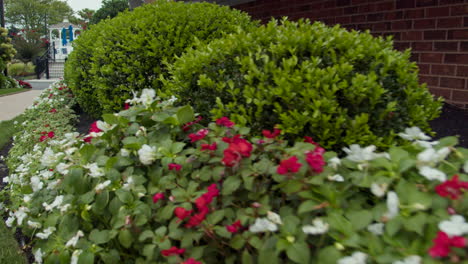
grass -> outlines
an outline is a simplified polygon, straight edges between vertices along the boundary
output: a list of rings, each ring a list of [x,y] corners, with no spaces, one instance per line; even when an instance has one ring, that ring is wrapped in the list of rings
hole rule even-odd
[[[9,88],[7,89],[0,89],[0,96],[2,95],[6,95],[15,93],[23,91],[26,91],[30,89],[18,88]]]
[[[20,249],[13,235],[9,229],[5,225],[4,221],[0,221],[0,263],[22,264],[26,264],[27,262],[26,258]],[[8,143],[11,138],[18,130],[14,125],[14,121],[21,122],[25,121],[23,116],[21,115],[7,121],[0,121],[0,149],[4,147]]]

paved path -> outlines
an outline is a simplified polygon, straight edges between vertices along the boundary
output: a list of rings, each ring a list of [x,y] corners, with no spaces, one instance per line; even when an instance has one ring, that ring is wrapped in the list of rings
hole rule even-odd
[[[0,97],[0,121],[9,120],[24,112],[27,107],[31,106],[34,100],[43,90],[32,90],[16,94]]]
[[[27,80],[31,85],[33,90],[40,90],[48,88],[51,84],[59,80],[60,79],[39,79],[41,80],[36,79],[34,80]]]

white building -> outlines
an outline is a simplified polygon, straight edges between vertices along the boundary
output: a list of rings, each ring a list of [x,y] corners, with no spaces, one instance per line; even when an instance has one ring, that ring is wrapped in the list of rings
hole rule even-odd
[[[50,42],[50,53],[51,51],[50,58],[61,61],[66,59],[69,53],[73,50],[72,41],[80,35],[82,28],[78,25],[71,24],[66,18],[63,22],[49,26],[49,30],[48,30]],[[73,40],[70,37],[70,25],[72,29]]]

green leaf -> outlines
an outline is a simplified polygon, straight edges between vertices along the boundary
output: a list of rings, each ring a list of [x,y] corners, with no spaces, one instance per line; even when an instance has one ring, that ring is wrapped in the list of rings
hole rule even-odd
[[[148,244],[144,246],[143,251],[143,255],[149,259],[153,258],[153,256],[155,251],[156,245],[152,244]]]
[[[130,204],[133,200],[133,196],[130,191],[124,189],[120,189],[115,192],[120,201],[124,203]]]
[[[90,240],[97,244],[101,244],[106,243],[110,240],[109,230],[103,230],[93,229],[90,234],[89,237]]]
[[[302,203],[301,204],[298,209],[298,214],[301,214],[309,212],[314,210],[314,209],[316,205],[317,207],[318,203],[312,200],[308,200]]]
[[[83,251],[79,256],[78,260],[78,264],[93,264],[94,262],[94,254],[92,252],[88,251]]]
[[[254,262],[253,263],[253,259],[252,257],[248,251],[249,250],[244,250],[242,254],[242,263],[245,264],[253,264]]]
[[[287,248],[286,253],[289,259],[297,263],[309,263],[310,261],[310,251],[306,243],[295,243],[293,244]]]
[[[146,230],[142,232],[138,238],[139,243],[140,242],[143,242],[148,239],[153,239],[154,235],[154,233],[150,230]]]
[[[101,210],[105,209],[109,201],[109,192],[106,190],[105,190],[98,194],[97,194],[95,202],[95,206],[97,210]]]
[[[405,221],[403,221],[403,226],[404,226],[406,230],[415,232],[422,236],[423,234],[423,230],[426,224],[427,218],[428,217],[424,214],[421,213],[411,217],[409,219],[405,219]]]
[[[396,216],[396,217],[392,219],[385,224],[385,228],[386,232],[389,236],[392,236],[396,234],[400,229],[402,224],[402,220],[400,216]]]
[[[130,248],[133,242],[133,237],[131,233],[128,229],[122,229],[119,233],[118,239],[121,245],[126,248]]]
[[[258,262],[260,264],[279,264],[280,262],[280,260],[274,250],[269,249],[267,250],[261,250],[259,251]]]
[[[326,264],[336,264],[338,261],[342,256],[339,250],[332,246],[329,246],[319,250],[318,255],[317,262],[315,263]]]
[[[190,122],[194,120],[194,113],[192,107],[188,105],[185,106],[180,108],[179,108],[177,112],[177,118],[180,124],[184,124]]]
[[[241,178],[240,180],[239,176],[229,176],[223,183],[222,191],[221,191],[223,195],[229,195],[231,194],[239,188],[241,184]]]
[[[217,210],[210,214],[209,214],[207,219],[209,223],[213,224],[214,225],[221,221],[224,217],[224,210]]]
[[[345,215],[349,219],[355,230],[360,230],[368,226],[372,221],[373,217],[372,213],[368,210],[364,210],[354,211],[354,210]]]
[[[297,180],[289,180],[285,182],[283,187],[282,188],[283,191],[288,194],[294,193],[300,191],[304,186],[304,185],[301,181]]]
[[[90,144],[86,144],[80,149],[79,153],[80,153],[82,157],[82,161],[84,164],[88,163],[95,152],[96,151],[96,147],[95,146]]]
[[[230,245],[232,248],[237,250],[241,249],[244,245],[246,241],[245,240],[241,235],[235,235],[231,241],[230,240]]]
[[[353,225],[343,216],[337,212],[330,212],[328,217],[327,218],[329,223],[331,227],[332,228],[336,229],[345,234],[349,237],[353,232]]]

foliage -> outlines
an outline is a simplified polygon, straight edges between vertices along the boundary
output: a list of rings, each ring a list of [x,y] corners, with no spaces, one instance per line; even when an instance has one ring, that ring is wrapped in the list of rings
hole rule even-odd
[[[127,0],[104,0],[100,9],[97,10],[92,16],[90,20],[90,24],[96,24],[105,19],[110,19],[116,17],[119,13],[123,12],[129,8],[129,5]]]
[[[28,263],[25,256],[22,253],[12,233],[8,229],[2,220],[0,223],[0,248],[3,248],[0,252],[0,263],[19,264],[26,264]]]
[[[435,101],[424,85],[418,85],[417,66],[409,61],[410,52],[401,53],[393,49],[391,40],[373,37],[367,32],[346,31],[338,26],[328,27],[318,22],[312,24],[308,21],[290,22],[284,19],[279,25],[274,21],[253,31],[238,32],[187,53],[175,62],[171,71],[173,79],[166,87],[167,92],[181,98],[182,104],[189,103],[202,115],[215,117],[230,116],[236,123],[249,125],[257,134],[264,128],[271,129],[277,125],[290,138],[302,135],[311,135],[323,146],[337,150],[354,143],[365,145],[374,144],[380,147],[388,147],[395,138],[396,133],[409,126],[418,126],[427,131],[431,131],[428,122],[439,114],[441,104]]]
[[[36,261],[48,263],[219,263],[221,258],[224,263],[367,263],[446,263],[451,259],[467,259],[467,251],[459,248],[466,248],[468,196],[468,149],[455,148],[456,138],[448,138],[433,142],[417,128],[406,129],[400,136],[414,142],[403,147],[391,147],[387,153],[375,153],[375,146],[363,148],[355,144],[344,150],[348,154],[339,160],[333,152],[326,152],[309,138],[290,146],[273,131],[262,138],[248,136],[249,129],[236,125],[225,117],[205,127],[196,124],[192,107],[171,107],[173,101],[160,101],[152,90],[145,89],[141,96],[128,101],[136,105],[117,114],[108,114],[94,124],[84,141],[72,133],[59,138],[57,143],[49,139],[37,144],[29,154],[15,152],[8,163],[12,170],[5,193],[10,197],[8,225],[20,228],[33,239]]]
[[[34,61],[36,57],[40,56],[46,49],[47,43],[46,39],[41,38],[41,33],[35,30],[22,30],[17,34],[13,34],[13,39],[12,43],[17,52],[15,58],[25,63]]]
[[[96,11],[88,8],[84,8],[86,9],[79,10],[77,13],[78,17],[74,17],[70,19],[70,22],[74,24],[80,25],[83,30],[85,30],[88,28],[88,24],[89,24]]]
[[[238,26],[248,28],[255,25],[245,13],[216,5],[205,3],[192,3],[159,1],[152,4],[145,5],[130,12],[126,12],[111,20],[103,21],[82,34],[75,42],[74,52],[68,57],[65,70],[65,78],[76,96],[82,109],[98,118],[102,112],[112,112],[122,108],[125,99],[131,97],[131,91],[140,91],[143,87],[161,88],[159,77],[168,75],[166,63],[171,63],[197,40],[204,43],[236,31]]]
[[[8,65],[8,74],[11,76],[23,76],[30,75],[35,73],[35,66],[30,62],[26,63],[20,62],[16,62],[18,63],[12,63]]]
[[[11,38],[8,37],[8,30],[0,27],[0,89],[18,88],[17,84],[13,79],[9,77],[4,75],[7,65],[15,55],[16,51],[11,43]]]
[[[61,22],[68,17],[72,17],[73,11],[66,1],[60,0],[5,0],[5,18],[7,23],[14,25],[26,30],[35,30],[41,32],[42,36],[46,34],[45,23],[50,24],[55,24]]]

